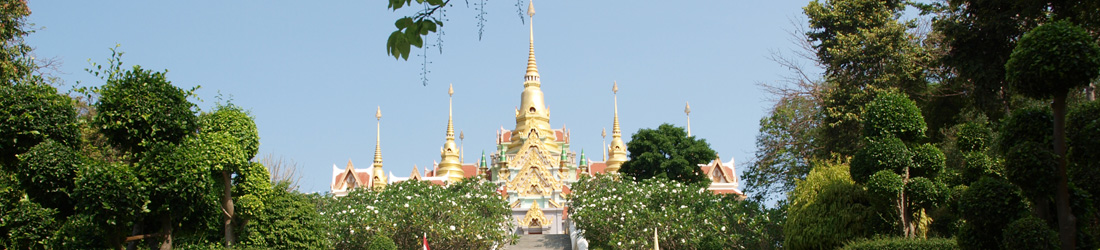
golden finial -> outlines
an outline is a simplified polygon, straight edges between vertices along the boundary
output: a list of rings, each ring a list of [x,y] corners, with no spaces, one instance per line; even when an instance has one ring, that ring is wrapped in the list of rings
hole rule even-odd
[[[380,106],[378,106],[376,112],[377,123],[376,130],[376,148],[374,158],[374,162],[377,167],[381,168],[382,159],[380,141],[380,120],[382,116],[380,110]]]
[[[460,138],[460,140],[464,140],[464,131],[460,130],[459,140]]]
[[[617,94],[618,89],[617,85],[617,81],[613,81],[613,89],[612,87],[613,94]]]
[[[527,14],[530,16],[528,17],[533,17],[534,14],[535,16],[535,10],[533,6],[533,0],[531,1],[529,1],[529,6]]]
[[[453,82],[452,85],[451,83],[449,87],[448,94],[449,96],[453,97],[454,91],[453,86]]]
[[[607,134],[606,132],[606,128],[603,128],[601,132],[601,137],[606,138]]]

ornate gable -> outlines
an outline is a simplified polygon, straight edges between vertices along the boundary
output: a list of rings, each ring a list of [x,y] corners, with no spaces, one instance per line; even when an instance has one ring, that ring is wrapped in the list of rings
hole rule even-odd
[[[530,132],[527,139],[514,158],[514,163],[521,168],[517,175],[507,183],[507,189],[516,191],[520,196],[548,196],[552,195],[554,190],[559,190],[563,187],[561,181],[556,178],[551,174],[550,170],[556,162],[541,140],[537,140],[538,136],[538,132]]]

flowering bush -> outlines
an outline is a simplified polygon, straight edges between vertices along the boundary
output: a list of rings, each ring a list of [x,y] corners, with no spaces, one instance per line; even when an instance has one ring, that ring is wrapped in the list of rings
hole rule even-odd
[[[767,230],[768,225],[779,225],[772,222],[771,214],[758,212],[759,206],[735,200],[733,196],[720,196],[706,190],[706,186],[685,184],[661,178],[653,178],[637,182],[616,180],[608,175],[600,175],[596,177],[584,177],[572,186],[570,215],[593,248],[616,249],[653,249],[653,233],[656,229],[661,249],[707,249],[770,248],[776,245],[767,241],[767,237],[761,237],[761,232]]]
[[[418,249],[425,234],[432,249],[491,249],[503,247],[514,239],[511,233],[512,221],[506,203],[495,190],[495,185],[472,178],[444,187],[420,181],[406,181],[390,185],[380,192],[361,189],[353,190],[347,197],[334,198],[327,196],[320,199],[318,203],[321,214],[329,228],[326,236],[336,249],[365,249],[376,234],[392,239],[398,249]]]

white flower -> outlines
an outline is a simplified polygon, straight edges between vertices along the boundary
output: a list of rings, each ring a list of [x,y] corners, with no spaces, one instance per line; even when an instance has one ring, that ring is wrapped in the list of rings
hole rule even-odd
[[[449,225],[450,230],[455,230],[455,226],[451,225],[450,227]]]

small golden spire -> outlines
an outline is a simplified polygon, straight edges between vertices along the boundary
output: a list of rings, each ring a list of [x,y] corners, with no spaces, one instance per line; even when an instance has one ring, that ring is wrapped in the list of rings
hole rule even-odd
[[[687,136],[690,137],[691,135],[690,116],[690,112],[691,112],[690,108],[690,104],[687,102],[686,102],[684,111],[687,117]]]
[[[377,123],[376,130],[376,148],[374,158],[374,163],[378,164],[380,166],[382,162],[381,148],[380,143],[380,120],[382,117],[380,109],[380,106],[377,107],[376,114]]]
[[[453,115],[453,95],[454,93],[453,84],[451,84],[448,91],[449,99],[448,122],[446,136],[447,136],[447,140],[452,141],[454,140],[453,125],[452,119]]]
[[[445,142],[441,151],[441,160],[437,166],[439,168],[435,175],[436,176],[444,176],[448,177],[449,183],[454,183],[459,181],[464,177],[464,173],[461,167],[461,162],[462,158],[459,152],[460,151],[455,142],[455,138],[453,122],[453,96],[454,92],[452,83],[448,90],[449,99],[448,116],[448,122]]]
[[[615,109],[614,114],[614,119],[612,133],[612,141],[609,146],[609,150],[607,154],[608,159],[606,160],[607,164],[606,172],[612,173],[613,172],[618,172],[622,164],[627,161],[626,147],[622,140],[617,108],[617,90],[618,92],[617,82],[614,82],[612,90],[614,94]]]
[[[535,12],[533,5],[533,1],[529,2],[528,14],[531,19],[530,26],[530,34],[529,32],[530,40],[529,57],[528,61],[527,70],[525,77],[525,86],[530,85],[540,85],[539,79],[539,75],[536,63],[534,50],[533,27],[533,16]]]
[[[620,129],[618,114],[617,107],[617,93],[618,89],[617,85],[617,81],[615,81],[614,83],[613,81],[613,86],[612,90],[614,95],[614,118],[612,134],[614,138],[620,135],[621,132]]]

